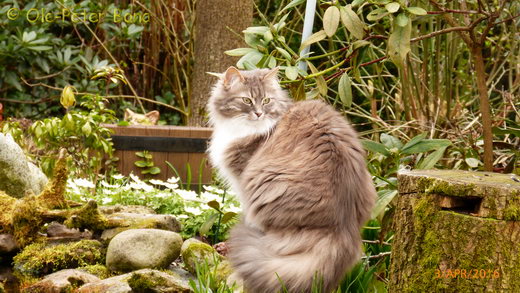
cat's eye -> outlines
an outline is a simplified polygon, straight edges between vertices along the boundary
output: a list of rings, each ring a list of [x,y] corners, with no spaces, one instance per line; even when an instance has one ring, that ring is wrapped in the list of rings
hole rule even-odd
[[[242,99],[245,104],[252,105],[253,103],[252,99],[248,97],[243,97]]]
[[[271,99],[269,98],[265,98],[262,100],[262,104],[265,105],[270,103]]]

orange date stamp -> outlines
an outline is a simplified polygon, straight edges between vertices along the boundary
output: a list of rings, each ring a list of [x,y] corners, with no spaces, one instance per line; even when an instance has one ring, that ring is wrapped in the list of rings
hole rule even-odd
[[[491,270],[493,269],[435,269],[434,279],[496,279],[500,278],[500,271],[497,269]]]

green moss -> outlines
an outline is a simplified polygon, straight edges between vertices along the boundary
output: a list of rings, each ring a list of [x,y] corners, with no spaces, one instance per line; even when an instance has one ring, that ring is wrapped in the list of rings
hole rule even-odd
[[[5,291],[4,286],[2,282],[0,282],[0,293],[5,293]]]
[[[515,221],[519,221],[520,219],[520,207],[511,203],[510,202],[506,208],[505,207],[504,214],[504,219],[506,220]]]
[[[0,233],[7,233],[12,232],[13,229],[12,224],[12,211],[16,202],[16,199],[8,195],[4,192],[0,190],[0,203],[1,201],[0,208]]]
[[[44,243],[35,243],[28,246],[20,253],[14,257],[13,261],[15,270],[24,275],[35,276],[40,276],[64,269],[103,263],[105,262],[105,252],[100,242],[93,240],[83,240],[75,243],[62,244],[51,246]]]
[[[83,266],[78,268],[78,269],[96,276],[101,279],[105,279],[113,276],[105,265],[99,264],[95,264],[93,265]]]
[[[72,214],[74,215],[72,216],[63,223],[70,228],[86,228],[93,231],[100,231],[106,229],[108,226],[107,219],[99,211],[97,204],[94,200],[91,200]]]
[[[34,194],[30,194],[19,200],[17,200],[13,207],[11,215],[12,217],[13,233],[19,245],[23,247],[41,238],[38,233],[43,223],[42,214],[44,210],[39,200]]]
[[[441,194],[453,196],[475,196],[475,191],[476,185],[471,183],[461,184],[454,184],[454,183],[442,180],[432,177],[420,177],[417,181],[417,185],[419,190],[424,190],[425,193],[430,194]]]
[[[197,273],[196,272],[196,268],[197,264],[201,264],[207,262],[209,266],[215,266],[213,265],[222,259],[222,258],[215,250],[214,248],[207,244],[202,242],[194,242],[184,243],[181,254],[183,260],[187,270],[193,274]]]
[[[140,292],[155,292],[151,290],[157,287],[166,285],[165,279],[161,277],[156,275],[153,272],[149,274],[141,274],[133,273],[127,282],[133,291]]]
[[[57,162],[54,169],[54,175],[53,177],[39,196],[41,200],[46,206],[51,209],[58,208],[66,208],[68,207],[64,196],[68,177],[67,158],[60,153],[60,157]]]

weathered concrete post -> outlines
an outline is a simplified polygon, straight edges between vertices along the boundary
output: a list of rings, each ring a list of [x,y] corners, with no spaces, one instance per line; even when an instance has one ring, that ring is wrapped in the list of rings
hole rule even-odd
[[[394,222],[395,228],[395,236],[392,249],[389,292],[520,292],[520,185],[515,176],[504,174],[447,170],[423,170],[398,174],[399,192]]]

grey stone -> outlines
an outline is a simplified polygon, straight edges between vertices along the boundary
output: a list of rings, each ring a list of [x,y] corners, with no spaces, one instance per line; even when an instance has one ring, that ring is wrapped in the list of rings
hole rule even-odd
[[[176,293],[193,292],[188,283],[189,279],[174,272],[170,273],[163,272],[151,269],[142,269],[133,272],[106,279],[93,283],[87,284],[79,288],[76,292],[81,293],[101,292],[112,293],[148,292]]]
[[[27,159],[23,151],[17,143],[13,139],[10,134],[5,135],[0,132],[0,189],[6,192],[7,194],[16,198],[21,198],[26,195],[27,192],[30,191],[37,195],[43,190],[48,181],[46,177],[40,169],[30,162]]]
[[[26,292],[42,292],[51,293],[72,292],[76,288],[89,283],[100,281],[100,279],[93,275],[79,270],[73,269],[66,269],[51,274],[46,276],[40,281],[36,283],[25,289]]]
[[[156,229],[131,229],[120,233],[111,240],[108,246],[106,260],[106,265],[109,270],[125,272],[145,268],[166,268],[179,256],[182,243],[182,239],[180,235],[174,232]]]
[[[131,229],[158,229],[176,232],[180,232],[181,226],[176,218],[170,215],[145,214],[127,213],[113,213],[106,216],[108,222],[108,226],[117,228],[113,228],[104,230],[101,236],[101,240],[106,241],[110,241],[113,237],[122,232]]]
[[[19,247],[13,235],[9,234],[0,234],[0,254],[8,254],[16,251],[20,248]]]

